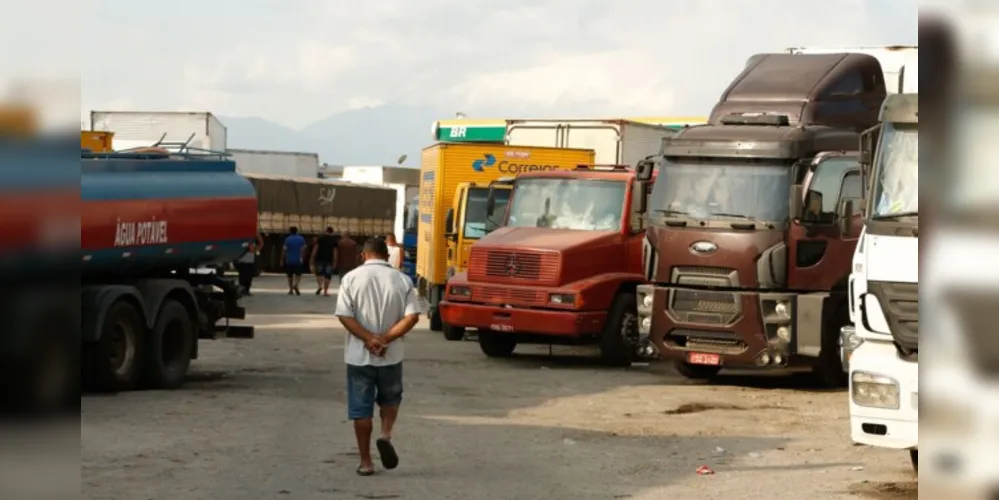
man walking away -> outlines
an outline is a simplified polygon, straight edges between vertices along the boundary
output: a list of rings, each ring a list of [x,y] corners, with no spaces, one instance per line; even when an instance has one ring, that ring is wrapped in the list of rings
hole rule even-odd
[[[341,279],[348,273],[358,266],[358,254],[356,241],[352,239],[349,233],[345,231],[340,236],[337,247],[337,265],[336,269],[337,273]]]
[[[254,242],[249,244],[246,253],[237,260],[235,265],[238,275],[238,281],[244,296],[251,296],[251,288],[253,279],[256,274],[256,256],[263,245],[263,240],[258,233]]]
[[[398,243],[394,234],[389,233],[386,238],[386,242],[389,253],[388,261],[391,266],[397,270],[401,270],[403,254],[402,247]]]
[[[325,233],[319,238],[317,243],[313,249],[310,261],[315,271],[317,282],[316,296],[320,295],[329,296],[328,289],[335,269],[337,265],[337,251],[338,239],[333,233],[333,227],[327,227]]]
[[[285,239],[282,251],[282,261],[285,267],[289,288],[288,295],[301,295],[299,288],[301,278],[303,271],[307,246],[307,242],[304,237],[298,234],[298,228],[294,226],[289,228],[290,235]]]
[[[416,324],[422,311],[422,304],[412,283],[404,274],[392,268],[387,262],[388,250],[384,240],[373,238],[365,242],[362,255],[365,263],[341,278],[336,311],[340,322],[348,332],[344,353],[347,373],[348,418],[352,420],[361,460],[356,473],[363,476],[369,476],[375,473],[370,451],[374,406],[377,402],[380,410],[381,434],[376,443],[382,464],[388,470],[398,466],[399,458],[392,442],[392,432],[402,400],[403,384],[402,380],[403,338]]]

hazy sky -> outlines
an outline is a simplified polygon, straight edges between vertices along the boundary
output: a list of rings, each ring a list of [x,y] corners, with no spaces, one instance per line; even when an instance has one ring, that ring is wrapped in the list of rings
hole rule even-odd
[[[720,92],[752,53],[782,50],[791,46],[848,46],[916,43],[917,15],[916,0],[404,0],[353,2],[337,0],[96,0],[84,10],[80,46],[83,54],[81,106],[86,113],[91,109],[206,110],[225,116],[257,116],[297,128],[342,110],[385,103],[415,105],[485,117],[558,116],[706,115]]]

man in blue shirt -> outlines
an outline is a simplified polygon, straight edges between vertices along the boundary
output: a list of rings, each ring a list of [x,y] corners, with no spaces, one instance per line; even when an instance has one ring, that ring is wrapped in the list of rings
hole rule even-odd
[[[284,241],[281,259],[286,271],[289,289],[288,295],[301,295],[299,288],[301,278],[304,269],[305,255],[307,248],[307,242],[303,236],[298,233],[298,228],[294,226],[289,228],[289,235]]]

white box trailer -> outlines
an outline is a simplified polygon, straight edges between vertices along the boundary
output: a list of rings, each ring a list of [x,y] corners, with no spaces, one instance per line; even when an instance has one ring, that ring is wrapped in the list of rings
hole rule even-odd
[[[905,65],[918,57],[918,46],[886,46],[882,47],[872,46],[845,46],[843,47],[793,47],[786,49],[786,53],[797,54],[822,54],[845,53],[859,53],[871,55],[879,60],[885,77],[885,84],[889,94],[902,93],[905,85],[904,71]]]
[[[341,181],[365,184],[379,185],[391,188],[396,190],[396,217],[393,229],[395,235],[399,242],[402,242],[409,205],[407,202],[419,197],[420,169],[416,168],[393,166],[343,166]]]
[[[229,156],[236,164],[237,173],[246,174],[258,174],[297,178],[303,178],[314,179],[319,178],[319,158],[317,153],[238,149],[228,149]]]
[[[188,145],[193,148],[217,151],[225,151],[227,147],[227,129],[217,117],[209,112],[157,112],[135,111],[91,111],[90,116],[90,129],[96,131],[107,131],[114,132],[112,147],[116,150],[121,150],[149,146],[159,141],[175,143],[191,140]]]
[[[675,130],[664,126],[659,126],[620,119],[602,120],[579,119],[581,120],[508,120],[506,141],[508,145],[574,148],[595,150],[595,163],[605,165],[625,165],[633,167],[642,159],[659,152],[664,137],[669,137],[675,134]]]

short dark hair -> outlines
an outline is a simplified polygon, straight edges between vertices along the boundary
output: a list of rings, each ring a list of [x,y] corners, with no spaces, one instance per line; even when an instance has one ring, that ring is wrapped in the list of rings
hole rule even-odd
[[[362,248],[362,252],[365,253],[380,257],[387,258],[389,253],[386,242],[380,238],[371,238],[366,240]]]
[[[325,232],[328,234],[333,234],[334,231],[332,227],[330,226],[328,226]]]
[[[292,234],[297,234],[298,232],[298,228],[295,226],[290,226],[289,231]]]

